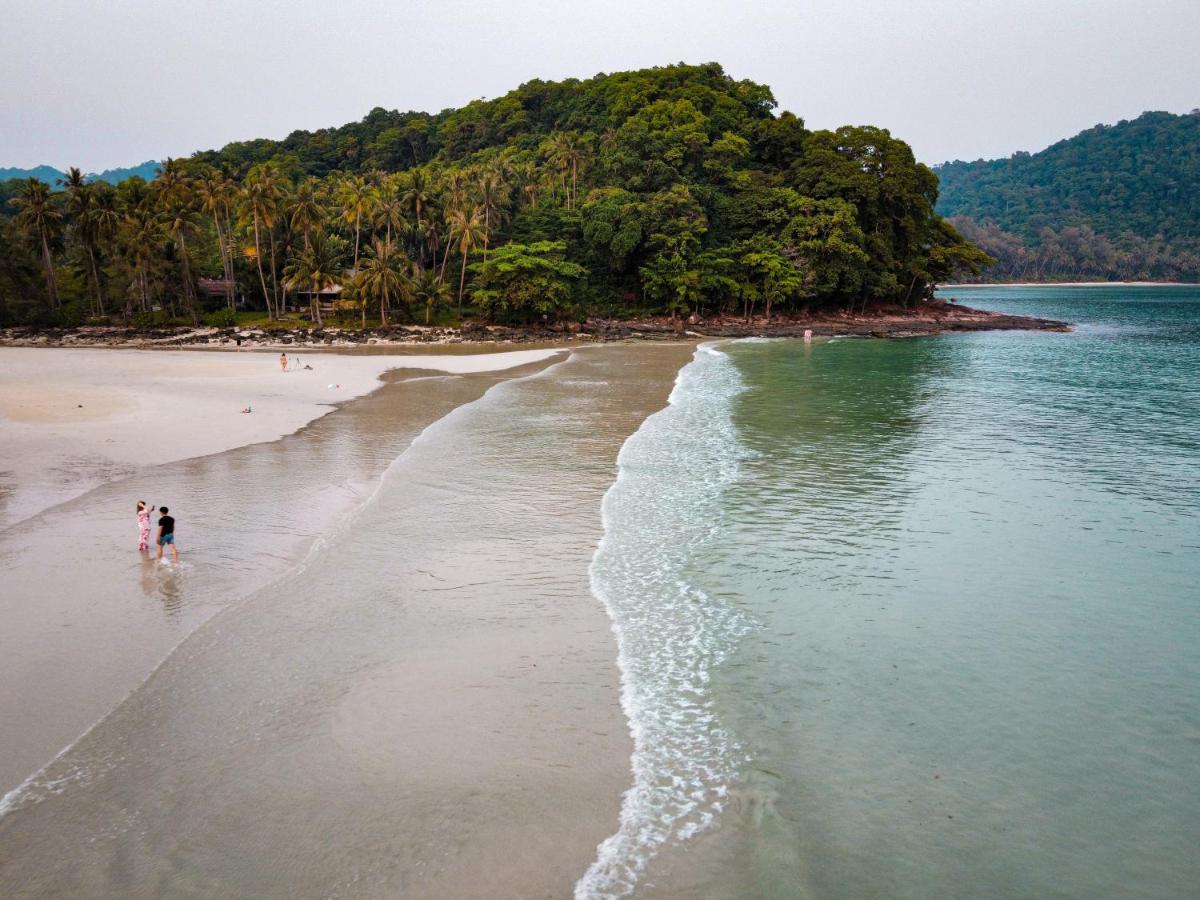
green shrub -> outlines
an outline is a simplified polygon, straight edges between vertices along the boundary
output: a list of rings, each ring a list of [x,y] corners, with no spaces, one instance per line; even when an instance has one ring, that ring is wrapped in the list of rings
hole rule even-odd
[[[72,301],[59,309],[57,313],[57,324],[63,327],[74,328],[83,324],[88,314],[84,301]]]
[[[235,313],[231,310],[227,308],[221,308],[205,315],[204,320],[206,324],[213,327],[226,328],[237,326],[237,318]]]
[[[169,313],[164,310],[156,310],[152,311],[144,311],[136,313],[133,318],[133,323],[136,328],[143,329],[161,327],[168,325],[171,321]]]

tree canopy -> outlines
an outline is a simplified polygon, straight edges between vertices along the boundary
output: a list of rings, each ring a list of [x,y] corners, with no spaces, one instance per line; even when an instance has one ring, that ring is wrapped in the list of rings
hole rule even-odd
[[[1200,109],[1185,116],[1156,111],[1110,126],[1101,124],[1035,154],[1018,153],[1007,159],[946,163],[936,169],[942,186],[937,209],[1000,261],[989,277],[1035,278],[1117,278],[1200,279],[1200,136]]]
[[[0,312],[9,319],[40,314],[52,285],[70,308],[94,318],[158,309],[195,316],[242,300],[275,316],[335,284],[365,319],[395,314],[429,318],[436,309],[511,319],[738,310],[748,315],[806,308],[916,302],[951,273],[976,271],[989,260],[935,213],[938,177],[886,130],[868,126],[810,132],[793,113],[778,113],[769,87],[728,76],[718,64],[678,65],[554,82],[534,80],[501,97],[434,114],[373,109],[361,122],[270,140],[247,141],[163,163],[161,176],[148,185],[136,177],[118,187],[81,183],[74,191],[90,191],[115,211],[103,229],[54,197],[33,197],[28,182],[9,183],[7,215],[47,203],[62,219],[0,218]],[[223,295],[196,288],[219,281]]]

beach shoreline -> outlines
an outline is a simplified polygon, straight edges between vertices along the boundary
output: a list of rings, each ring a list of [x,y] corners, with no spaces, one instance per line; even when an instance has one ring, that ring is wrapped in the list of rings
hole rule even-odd
[[[130,475],[139,468],[209,455],[289,435],[347,402],[379,389],[388,371],[417,369],[460,375],[497,371],[548,359],[562,348],[522,349],[504,353],[438,354],[435,347],[414,355],[352,355],[293,351],[289,371],[283,372],[278,357],[265,353],[219,354],[183,350],[167,355],[92,347],[71,349],[0,346],[0,459],[0,529],[104,483]]]
[[[907,337],[947,333],[1001,330],[1070,331],[1069,322],[980,310],[936,298],[905,308],[898,306],[872,308],[858,313],[848,311],[750,317],[694,315],[674,318],[662,316],[633,319],[590,318],[585,321],[513,326],[468,322],[460,328],[412,325],[398,325],[364,330],[356,328],[285,328],[281,327],[219,328],[209,326],[143,329],[114,326],[84,326],[77,328],[14,327],[0,330],[0,347],[86,347],[115,349],[272,350],[360,350],[366,352],[408,347],[437,346],[558,345],[566,347],[603,343],[652,340],[671,341],[729,337],[802,337],[807,330],[818,336]]]
[[[630,739],[621,707],[611,623],[589,587],[588,567],[602,530],[599,507],[625,438],[666,401],[676,372],[692,353],[687,344],[591,349],[504,372],[457,377],[419,375],[354,401],[287,438],[164,467],[180,484],[190,484],[221,513],[232,499],[269,515],[279,503],[293,531],[294,505],[316,491],[324,448],[343,448],[351,461],[394,429],[384,418],[403,414],[418,392],[431,399],[486,378],[499,392],[469,391],[412,439],[375,482],[356,487],[353,526],[330,526],[327,516],[305,517],[297,545],[318,538],[301,565],[273,559],[271,572],[257,572],[254,552],[276,545],[281,533],[262,520],[247,547],[213,521],[186,519],[185,572],[144,572],[146,597],[119,587],[138,568],[137,554],[117,554],[126,518],[120,499],[144,488],[130,481],[104,487],[0,537],[28,549],[5,565],[24,573],[11,614],[32,624],[6,637],[16,646],[42,644],[9,679],[0,722],[30,722],[70,713],[86,729],[85,706],[100,710],[100,721],[12,796],[0,824],[0,891],[141,896],[205,878],[211,892],[244,895],[264,883],[334,887],[351,871],[378,895],[465,896],[486,880],[510,895],[566,895],[616,825],[621,794],[628,787]],[[213,593],[251,572],[264,587],[215,613],[188,609],[188,592]],[[74,677],[81,689],[103,679],[118,658],[129,686],[108,689],[108,712],[96,697],[64,698],[62,681]],[[81,544],[76,567],[103,596],[64,589],[80,575],[48,566],[57,540]],[[167,651],[148,680],[127,659],[141,643]],[[264,781],[263,769],[305,774],[297,783]],[[531,440],[545,449],[537,460],[509,450]],[[205,850],[180,860],[164,848],[180,843]],[[296,857],[286,872],[271,868],[272,860]],[[218,559],[235,570],[226,578],[210,566]],[[73,626],[50,645],[59,621]],[[130,831],[103,823],[144,822]],[[263,486],[247,496],[239,484]],[[376,469],[393,450],[377,452]]]
[[[143,445],[108,443],[105,437],[116,426],[153,439],[152,404],[123,409],[111,418],[87,422],[2,423],[0,444],[4,451],[4,526],[0,530],[0,577],[5,583],[5,626],[0,644],[0,730],[14,740],[0,743],[0,795],[101,717],[183,637],[217,611],[298,563],[311,546],[368,497],[383,470],[424,428],[502,381],[536,372],[565,353],[498,354],[485,362],[475,357],[445,358],[462,373],[450,374],[426,367],[427,357],[390,368],[381,382],[371,371],[342,370],[361,391],[357,399],[326,406],[295,399],[296,428],[274,435],[278,417],[240,434],[224,425],[224,418],[249,419],[216,398],[206,409],[177,411],[157,421],[163,443],[155,460],[117,455]],[[172,507],[182,526],[182,565],[156,570],[151,554],[122,553],[127,515],[135,499]],[[107,379],[92,368],[58,368],[59,379],[89,370],[97,383],[146,376],[148,360],[102,355],[114,368]],[[194,390],[219,395],[227,391],[221,379],[238,380],[227,367],[219,374],[191,375]],[[364,418],[387,426],[367,447],[345,441]],[[194,554],[210,555],[226,542],[218,560],[193,571]],[[129,587],[147,597],[130,605]],[[210,452],[177,459],[190,447]],[[64,474],[75,467],[83,470],[73,480]],[[12,485],[14,475],[32,482]],[[0,349],[0,362],[12,357]]]

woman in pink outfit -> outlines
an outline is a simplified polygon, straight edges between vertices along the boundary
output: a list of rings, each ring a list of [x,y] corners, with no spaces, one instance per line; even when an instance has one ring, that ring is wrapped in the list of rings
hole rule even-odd
[[[151,530],[151,513],[154,507],[147,507],[145,501],[138,500],[137,505],[137,513],[139,533],[139,551],[143,551],[148,550]]]

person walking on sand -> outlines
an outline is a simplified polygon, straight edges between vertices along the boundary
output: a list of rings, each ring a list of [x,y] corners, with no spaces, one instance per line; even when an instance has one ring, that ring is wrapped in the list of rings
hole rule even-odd
[[[281,370],[286,373],[288,367],[288,363],[286,351],[281,354],[280,360]]]
[[[158,520],[159,530],[157,541],[158,548],[157,559],[162,560],[165,545],[170,545],[174,561],[178,563],[178,553],[175,543],[175,537],[174,533],[175,519],[168,514],[168,507],[163,507],[160,511],[162,515]]]
[[[150,517],[155,507],[148,507],[145,501],[139,500],[137,503],[137,516],[139,532],[139,551],[147,551],[149,547],[149,542],[151,531],[151,524]]]

